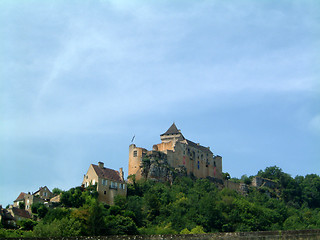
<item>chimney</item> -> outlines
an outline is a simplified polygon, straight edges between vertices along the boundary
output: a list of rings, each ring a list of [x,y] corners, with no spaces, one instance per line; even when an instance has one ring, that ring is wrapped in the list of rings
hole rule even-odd
[[[98,164],[99,168],[103,169],[104,167],[104,163],[102,162],[98,162]]]
[[[119,171],[120,177],[123,182],[124,180],[124,175],[123,168],[120,168]]]

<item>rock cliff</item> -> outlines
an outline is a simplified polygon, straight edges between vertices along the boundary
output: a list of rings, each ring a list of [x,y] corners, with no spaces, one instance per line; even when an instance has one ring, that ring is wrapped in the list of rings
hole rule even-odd
[[[153,152],[146,155],[143,159],[140,168],[141,166],[141,175],[146,179],[157,181],[165,182],[169,182],[172,183],[176,176],[187,176],[187,173],[185,167],[173,168],[168,164],[167,159],[167,155],[161,152],[157,152],[153,151]]]

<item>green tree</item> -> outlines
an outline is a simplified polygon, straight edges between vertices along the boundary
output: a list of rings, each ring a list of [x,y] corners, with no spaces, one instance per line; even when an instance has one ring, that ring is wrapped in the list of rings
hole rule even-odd
[[[19,202],[19,208],[21,209],[25,209],[25,202]]]
[[[226,173],[222,173],[224,181],[225,180],[229,180],[231,177],[229,173],[227,171]]]
[[[104,210],[103,206],[96,201],[95,201],[91,207],[90,205],[89,212],[88,225],[89,235],[96,236],[101,235],[105,232],[104,227],[104,216],[106,212]]]
[[[33,229],[37,224],[37,222],[30,219],[26,219],[18,221],[18,225],[21,227],[21,230],[28,231],[32,231]]]
[[[118,216],[106,216],[105,219],[105,234],[110,235],[135,235],[139,234],[138,230],[136,226],[136,225],[132,219],[128,217],[124,217],[120,215],[116,215]]]
[[[81,223],[73,219],[64,218],[60,220],[56,219],[52,222],[47,224],[40,222],[34,229],[34,235],[37,237],[64,237],[79,236],[79,235],[81,231]]]
[[[54,196],[55,195],[56,196],[64,192],[62,191],[64,190],[62,190],[58,188],[53,188],[52,192]]]
[[[41,218],[44,218],[46,215],[48,211],[48,208],[46,206],[43,205],[41,206],[37,209],[38,216]]]
[[[53,209],[49,209],[48,213],[46,215],[43,220],[44,223],[47,224],[53,222],[55,220],[60,220],[64,218],[69,218],[71,213],[71,211],[70,209],[62,208],[55,208]]]
[[[31,206],[31,209],[32,213],[37,214],[38,214],[38,209],[43,206],[44,206],[44,204],[40,202],[36,202],[35,204],[34,202]]]

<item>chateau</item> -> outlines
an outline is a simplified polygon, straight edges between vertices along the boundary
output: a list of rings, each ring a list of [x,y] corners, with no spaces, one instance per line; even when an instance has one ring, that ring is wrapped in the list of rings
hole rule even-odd
[[[135,175],[136,180],[143,178],[143,159],[147,156],[156,155],[161,156],[165,156],[167,162],[172,168],[185,169],[188,175],[193,175],[198,178],[204,178],[209,177],[222,179],[222,157],[218,155],[214,155],[210,149],[210,147],[205,147],[197,143],[192,142],[184,137],[180,130],[177,129],[177,128],[174,122],[169,129],[164,133],[160,135],[161,143],[153,145],[153,149],[150,151],[144,148],[138,147],[134,144],[129,145],[129,162],[128,175]]]

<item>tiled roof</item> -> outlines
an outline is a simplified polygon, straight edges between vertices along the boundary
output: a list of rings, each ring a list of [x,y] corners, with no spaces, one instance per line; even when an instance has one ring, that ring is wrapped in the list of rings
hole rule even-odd
[[[12,211],[14,214],[14,216],[18,216],[24,218],[31,218],[30,213],[27,211],[26,210],[14,207],[13,206]]]
[[[119,172],[115,170],[103,167],[104,168],[100,168],[99,166],[92,164],[93,167],[98,176],[98,177],[106,179],[113,180],[117,182],[124,182],[121,178]]]
[[[47,188],[48,191],[51,192],[45,185],[44,187],[40,187],[39,190],[38,190],[32,194],[34,195],[41,191],[43,189]]]
[[[159,136],[167,135],[178,134],[180,133],[175,124],[174,122],[169,129],[164,133]]]
[[[14,202],[18,201],[23,200],[26,193],[23,192],[22,191]]]
[[[204,152],[206,152],[212,154],[211,150],[206,147],[199,145],[187,139],[186,140],[188,145],[190,145],[190,146],[198,149]]]

